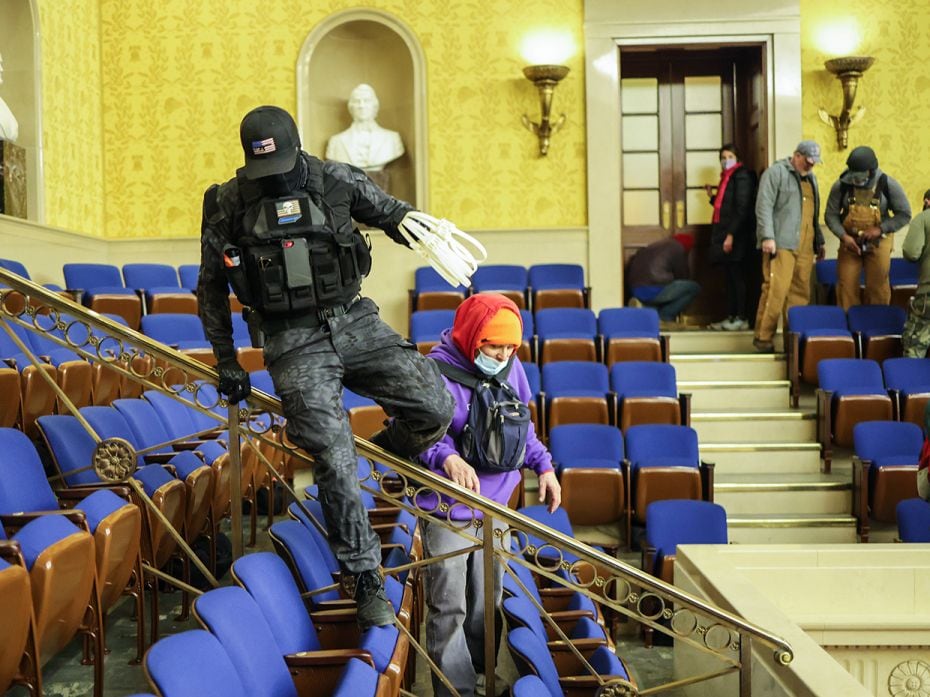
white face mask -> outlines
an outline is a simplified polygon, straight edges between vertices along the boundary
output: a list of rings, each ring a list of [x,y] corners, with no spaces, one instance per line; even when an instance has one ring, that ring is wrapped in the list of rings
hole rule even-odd
[[[737,160],[729,158],[722,158],[720,161],[721,166],[724,171],[731,169],[737,164]]]
[[[483,373],[488,376],[494,376],[501,372],[509,361],[499,361],[489,356],[481,351],[478,351],[477,355],[474,361],[475,366]]]

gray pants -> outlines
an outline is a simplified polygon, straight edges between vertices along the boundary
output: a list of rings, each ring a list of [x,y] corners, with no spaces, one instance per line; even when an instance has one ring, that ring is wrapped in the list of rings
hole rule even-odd
[[[485,596],[484,573],[484,552],[479,550],[457,556],[426,567],[426,600],[427,608],[426,631],[427,653],[462,697],[471,697],[475,690],[476,674],[484,672],[484,602]],[[441,555],[472,546],[474,542],[444,527],[439,522],[423,521],[424,552],[427,557]],[[495,560],[495,584],[494,591],[495,607],[501,603],[503,567]],[[451,694],[434,674],[432,680],[434,696],[441,697]]]
[[[287,420],[287,434],[292,441],[315,458],[314,474],[319,486],[319,496],[328,529],[330,545],[343,570],[355,573],[376,568],[381,564],[379,537],[374,533],[360,498],[355,445],[342,400],[343,386],[378,402],[392,419],[385,432],[383,439],[388,450],[405,457],[415,456],[443,437],[450,420],[454,404],[433,362],[420,355],[413,344],[403,339],[379,318],[376,304],[363,297],[343,316],[334,317],[321,327],[285,330],[266,339],[264,358]]]

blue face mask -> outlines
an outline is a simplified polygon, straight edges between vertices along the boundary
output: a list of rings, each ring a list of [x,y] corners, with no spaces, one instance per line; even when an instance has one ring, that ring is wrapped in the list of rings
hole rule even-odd
[[[509,361],[498,361],[482,352],[478,351],[477,355],[474,361],[475,366],[484,374],[488,376],[494,376],[501,372],[506,366]]]

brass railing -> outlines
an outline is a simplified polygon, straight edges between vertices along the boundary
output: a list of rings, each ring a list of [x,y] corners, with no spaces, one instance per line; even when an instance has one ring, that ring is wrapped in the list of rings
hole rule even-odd
[[[458,486],[447,479],[356,437],[357,451],[372,463],[383,463],[388,472],[373,466],[360,485],[376,496],[431,522],[451,528],[473,543],[460,553],[481,549],[485,552],[485,588],[494,588],[494,560],[522,586],[507,564],[513,562],[529,568],[535,575],[589,597],[603,607],[718,659],[720,669],[645,688],[615,677],[596,677],[601,695],[650,695],[738,672],[740,696],[750,695],[753,648],[769,647],[774,666],[785,666],[793,660],[792,649],[783,639],[735,615],[718,608],[609,555]],[[285,449],[289,456],[312,463],[312,459],[280,437],[283,415],[279,399],[255,390],[243,409],[229,404],[216,393],[217,372],[208,366],[6,270],[0,268],[0,326],[37,365],[43,362],[15,335],[12,324],[43,334],[54,342],[139,384],[165,393],[207,415],[228,431],[228,448],[231,461],[231,520],[234,557],[242,555],[242,515],[237,492],[241,491],[240,439],[279,480],[308,517],[313,518],[301,499],[258,448],[259,443]],[[94,467],[101,479],[128,483],[153,514],[161,515],[132,476],[138,454],[131,445],[118,439],[100,439],[50,375],[40,371],[67,410],[75,415],[98,442]],[[494,596],[485,594],[485,666],[495,666]],[[468,512],[464,521],[453,520],[445,503],[427,511],[417,504],[424,495],[444,495],[456,498],[455,509]],[[213,586],[218,584],[177,530],[171,529],[171,535]],[[448,555],[385,570],[393,574],[443,561]],[[438,671],[418,641],[402,627],[415,649],[434,672]],[[569,640],[539,605],[544,620],[564,642]],[[147,572],[185,588],[184,583],[150,567]],[[494,674],[488,670],[486,692],[494,695]],[[587,662],[578,650],[570,648],[585,666]],[[530,543],[531,536],[544,542],[540,545]],[[451,689],[444,675],[438,677]]]

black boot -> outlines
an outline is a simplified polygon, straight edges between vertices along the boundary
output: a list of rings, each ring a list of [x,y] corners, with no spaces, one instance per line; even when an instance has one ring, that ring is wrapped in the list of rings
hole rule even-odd
[[[343,573],[343,581],[349,594],[357,601],[357,623],[362,632],[370,627],[392,625],[395,621],[395,613],[385,594],[383,579],[379,570],[369,570],[353,575]]]

